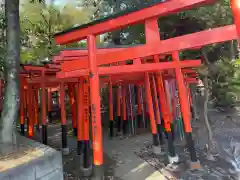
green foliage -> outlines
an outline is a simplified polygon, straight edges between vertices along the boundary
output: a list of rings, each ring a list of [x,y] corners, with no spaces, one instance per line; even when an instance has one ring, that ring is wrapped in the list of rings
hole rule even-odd
[[[6,49],[6,43],[5,28],[6,30],[5,18],[4,9],[0,7],[0,72],[4,71],[3,70],[3,61],[5,57]],[[2,73],[1,72],[0,77],[2,77]]]
[[[21,58],[22,63],[38,64],[47,58],[51,58],[55,54],[59,52],[61,46],[57,46],[54,41],[53,36],[55,33],[89,21],[91,13],[90,11],[78,9],[72,6],[66,6],[62,9],[52,6],[47,6],[41,3],[24,3],[21,8],[21,27],[23,43],[22,49]],[[82,42],[78,43],[73,43],[67,47],[77,47],[82,46]],[[63,45],[61,48],[65,48]]]
[[[186,16],[191,18],[192,20],[201,22],[201,24],[203,24],[205,28],[212,28],[217,26],[221,26],[231,24],[233,23],[231,10],[230,5],[230,1],[228,0],[220,0],[215,3],[216,4],[211,4],[207,6],[203,6],[199,8],[187,11],[188,12],[182,13],[182,16]]]
[[[217,101],[216,100],[216,105],[222,105],[227,106],[233,104],[235,101],[240,89],[240,70],[238,66],[236,66],[236,61],[231,61],[228,59],[222,59],[214,63],[215,69],[216,69],[215,74],[213,74],[211,78],[212,88],[212,97],[214,97]]]

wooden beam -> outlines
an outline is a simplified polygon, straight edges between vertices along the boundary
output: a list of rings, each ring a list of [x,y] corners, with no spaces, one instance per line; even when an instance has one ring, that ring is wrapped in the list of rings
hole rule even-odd
[[[158,70],[171,69],[176,68],[178,65],[177,63],[173,62],[162,62],[160,63],[140,64],[126,65],[120,66],[122,67],[117,66],[107,67],[98,67],[98,73],[100,76],[103,75],[113,75],[131,73],[149,72],[160,71]],[[88,69],[85,69],[81,70],[76,70],[72,71],[62,72],[57,73],[56,77],[58,78],[62,78],[79,77],[89,75],[89,71]],[[196,67],[201,65],[201,60],[186,60],[179,63],[179,64],[182,67],[180,68],[192,67]]]
[[[105,54],[97,54],[97,61],[98,65],[109,64],[117,62],[125,61],[125,60],[141,58],[158,54],[170,53],[174,51],[179,51],[201,46],[228,41],[235,39],[237,39],[237,35],[235,25],[230,25],[198,32],[169,39],[160,41],[157,43],[150,46],[145,45],[141,46],[133,47],[129,48],[116,52],[112,52]],[[64,62],[61,66],[62,71],[83,69],[88,67],[88,58],[84,57],[83,58],[69,62]]]
[[[130,25],[143,22],[147,19],[153,18],[156,17],[165,16],[176,13],[182,11],[205,4],[212,2],[214,1],[210,0],[180,0],[182,1],[176,0],[168,0],[168,1],[151,6],[147,8],[141,9],[137,11],[112,19],[107,20],[99,23],[97,24],[87,26],[83,28],[79,27],[79,30],[78,28],[74,28],[74,30],[68,31],[61,33],[59,33],[55,35],[56,43],[59,44],[66,44],[78,41],[84,39],[89,35],[98,35],[103,33],[108,32]]]

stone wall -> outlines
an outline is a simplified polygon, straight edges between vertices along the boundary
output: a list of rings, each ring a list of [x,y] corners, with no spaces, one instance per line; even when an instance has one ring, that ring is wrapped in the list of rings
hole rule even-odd
[[[61,153],[49,147],[34,141],[21,136],[17,137],[17,146],[11,147],[8,145],[0,144],[0,180],[63,180],[62,156]]]

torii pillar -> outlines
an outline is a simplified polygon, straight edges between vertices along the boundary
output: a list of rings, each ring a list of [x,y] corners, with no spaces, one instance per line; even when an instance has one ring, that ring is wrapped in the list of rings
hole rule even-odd
[[[239,44],[240,44],[240,0],[231,0],[230,2],[231,4],[232,12],[234,20],[234,22],[235,24],[238,37],[237,39]]]

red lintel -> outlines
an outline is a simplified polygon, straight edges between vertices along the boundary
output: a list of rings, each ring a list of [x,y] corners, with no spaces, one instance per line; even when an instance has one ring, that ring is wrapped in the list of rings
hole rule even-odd
[[[51,88],[55,88],[59,86],[59,83],[44,83],[44,87]],[[42,87],[40,83],[32,83],[30,84],[36,88],[41,88]]]
[[[49,64],[47,65],[49,69],[50,68],[59,69],[60,72],[61,68],[61,65],[57,64]]]
[[[157,43],[150,46],[144,45],[142,46],[132,47],[116,52],[111,52],[104,54],[97,54],[97,61],[98,65],[109,64],[126,60],[131,59],[135,59],[143,57],[151,56],[156,54],[160,54],[169,53],[174,51],[178,51],[206,45],[211,44],[228,41],[232,40],[237,38],[237,35],[235,25],[229,25],[212,29],[206,30],[199,32],[181,36],[165,40],[160,41]],[[64,62],[61,69],[64,71],[69,70],[76,70],[83,69],[88,67],[88,58],[82,56],[82,58],[68,62]]]
[[[32,72],[36,71],[43,72],[41,71],[50,72],[55,72],[59,71],[59,69],[53,68],[48,68],[44,66],[35,66],[25,65],[23,66],[26,71],[32,71]]]
[[[27,82],[30,83],[42,83],[40,82],[44,81],[44,83],[54,83],[58,84],[62,82],[69,83],[74,83],[78,82],[78,79],[76,78],[69,78],[61,79],[54,77],[49,77],[41,78],[43,77],[39,77],[37,78],[31,78],[27,79]]]
[[[211,2],[214,2],[211,0],[180,0],[182,1],[176,0],[170,0],[163,3],[157,4],[153,6],[128,14],[118,17],[114,19],[110,19],[101,23],[84,28],[73,30],[73,31],[55,35],[57,45],[58,44],[66,44],[84,39],[89,35],[93,35],[91,34],[97,35],[117,29],[130,25],[143,22],[144,20],[156,17],[165,16],[185,10]]]
[[[160,62],[162,63],[158,63],[140,64],[130,65],[126,65],[119,67],[118,66],[108,67],[98,68],[99,74],[100,75],[106,75],[123,74],[127,73],[146,72],[150,72],[167,69],[172,69],[177,67],[177,63],[173,62]],[[201,60],[187,60],[180,62],[180,64],[181,68],[192,67],[196,67],[201,65]]]
[[[117,66],[107,67],[98,67],[98,74],[101,75],[112,75],[130,73],[150,72],[157,71],[167,69],[172,69],[177,67],[178,65],[177,63],[173,62],[163,62],[159,63],[141,64],[126,65],[120,66],[122,67]],[[59,78],[75,77],[79,77],[89,75],[89,70],[87,69],[84,69],[80,70],[76,70],[72,71],[62,72],[57,73],[56,77]],[[192,67],[196,67],[201,65],[201,60],[184,60],[186,61],[182,61],[178,64],[180,64],[181,68]]]
[[[101,83],[106,83],[110,81],[110,78],[113,84],[119,83],[120,81],[125,82],[132,82],[136,81],[137,82],[144,81],[144,73],[131,73],[131,76],[127,75],[129,74],[124,75],[110,76],[112,77],[101,78]],[[185,79],[185,81],[197,82],[197,79],[194,77],[190,77],[186,76]],[[163,78],[166,79],[172,79],[176,77],[170,75],[166,75],[166,77],[164,74]]]
[[[86,49],[79,49],[75,50],[64,50],[60,52],[60,56],[63,58],[68,57],[73,57],[88,56],[88,50]],[[101,54],[102,53],[114,52],[126,49],[127,48],[118,47],[120,48],[101,48],[97,49],[97,53]]]

